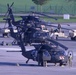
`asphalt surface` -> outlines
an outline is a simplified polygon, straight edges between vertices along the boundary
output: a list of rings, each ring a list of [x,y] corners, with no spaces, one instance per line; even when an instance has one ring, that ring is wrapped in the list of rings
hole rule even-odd
[[[59,42],[63,44],[69,48],[69,50],[72,50],[73,52],[74,57],[73,58],[73,63],[72,67],[67,66],[69,65],[65,66],[58,66],[60,65],[54,66],[54,64],[50,64],[50,63],[46,66],[48,67],[42,67],[37,65],[37,62],[30,60],[28,64],[25,63],[27,59],[22,56],[21,53],[22,52],[5,52],[8,50],[20,50],[20,47],[16,46],[10,46],[12,45],[6,46],[0,46],[0,75],[76,75],[76,41],[71,41],[70,38],[59,38],[58,41]],[[13,39],[11,38],[12,39],[8,38],[0,38],[0,43],[1,41],[10,42],[8,43],[12,42]],[[76,25],[75,23],[72,24],[71,22],[70,26],[66,26],[65,24],[62,26],[66,27],[74,29],[73,28],[75,29],[76,27],[75,25]],[[34,47],[27,46],[26,48],[28,49],[26,50],[30,50],[34,48]],[[68,31],[64,31],[67,32],[67,36],[68,35]]]

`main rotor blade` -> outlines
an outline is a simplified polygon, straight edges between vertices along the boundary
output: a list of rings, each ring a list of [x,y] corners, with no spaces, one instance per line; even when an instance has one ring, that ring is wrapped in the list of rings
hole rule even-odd
[[[47,15],[43,13],[35,12],[31,12],[33,13],[45,16],[49,18],[51,18],[56,20],[58,19]]]
[[[9,6],[12,7],[14,3],[14,2]]]
[[[9,4],[7,4],[8,9],[9,8]]]
[[[9,10],[9,9],[13,6],[14,2],[9,6],[9,4],[7,4],[8,9],[4,16],[5,17],[7,15],[7,18],[9,14],[7,14]]]
[[[9,9],[9,4],[7,4],[8,9],[4,16],[5,17],[7,17],[5,16],[9,14],[7,14]]]
[[[61,27],[61,29],[68,30],[74,31],[72,29]],[[45,26],[49,26],[57,28],[59,26],[55,26],[51,24]]]
[[[69,48],[60,43],[52,39],[48,38],[45,39],[55,44],[56,45],[61,47],[65,49],[66,50]]]

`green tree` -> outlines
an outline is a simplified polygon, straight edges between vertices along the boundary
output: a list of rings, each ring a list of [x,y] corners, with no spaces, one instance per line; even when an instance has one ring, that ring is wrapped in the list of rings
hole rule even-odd
[[[76,10],[75,6],[76,8],[76,0],[67,0],[68,2],[72,2],[73,6],[72,10],[73,9],[72,11],[74,15],[76,11]]]
[[[67,0],[68,2],[72,1],[76,2],[76,0]]]
[[[41,7],[41,13],[42,11],[42,5],[46,4],[48,1],[51,1],[49,0],[32,0],[37,6],[40,5]]]
[[[37,5],[41,5],[41,6],[47,3],[47,1],[50,1],[48,0],[31,0]]]

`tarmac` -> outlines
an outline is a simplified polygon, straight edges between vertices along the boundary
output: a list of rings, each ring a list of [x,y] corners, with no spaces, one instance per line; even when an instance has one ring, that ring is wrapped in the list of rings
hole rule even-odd
[[[6,46],[7,45],[1,46],[0,47],[0,75],[76,75],[76,41],[71,41],[70,38],[59,38],[58,41],[59,42],[63,44],[69,48],[69,50],[72,50],[73,52],[74,57],[73,58],[73,63],[71,68],[69,65],[65,66],[61,66],[57,65],[56,66],[53,64],[49,63],[48,62],[47,67],[44,67],[38,66],[38,63],[34,61],[30,60],[27,65],[26,63],[25,63],[27,59],[28,58],[25,58],[23,57],[21,52],[7,52],[7,50],[21,50],[20,47],[16,46],[10,46],[12,45]],[[7,39],[9,38],[0,38],[0,42],[3,40],[7,42],[10,42],[14,39],[11,38]],[[26,45],[27,50],[30,50],[34,48],[35,47],[27,46]],[[76,28],[76,25],[75,27],[76,24],[72,24],[70,27],[67,28]],[[68,35],[68,31],[64,31],[67,32],[67,36]]]

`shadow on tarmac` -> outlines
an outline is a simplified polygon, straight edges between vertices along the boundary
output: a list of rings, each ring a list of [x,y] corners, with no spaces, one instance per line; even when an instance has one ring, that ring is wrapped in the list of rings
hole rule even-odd
[[[38,65],[34,64],[23,64],[17,63],[5,62],[0,62],[0,66],[37,66],[38,68]]]
[[[26,66],[31,67],[29,66],[38,67],[42,67],[44,66],[40,66],[36,64],[27,64],[15,63],[11,62],[13,63],[9,62],[0,62],[0,66]],[[52,66],[56,66],[52,64],[51,65],[47,65],[48,67]]]

